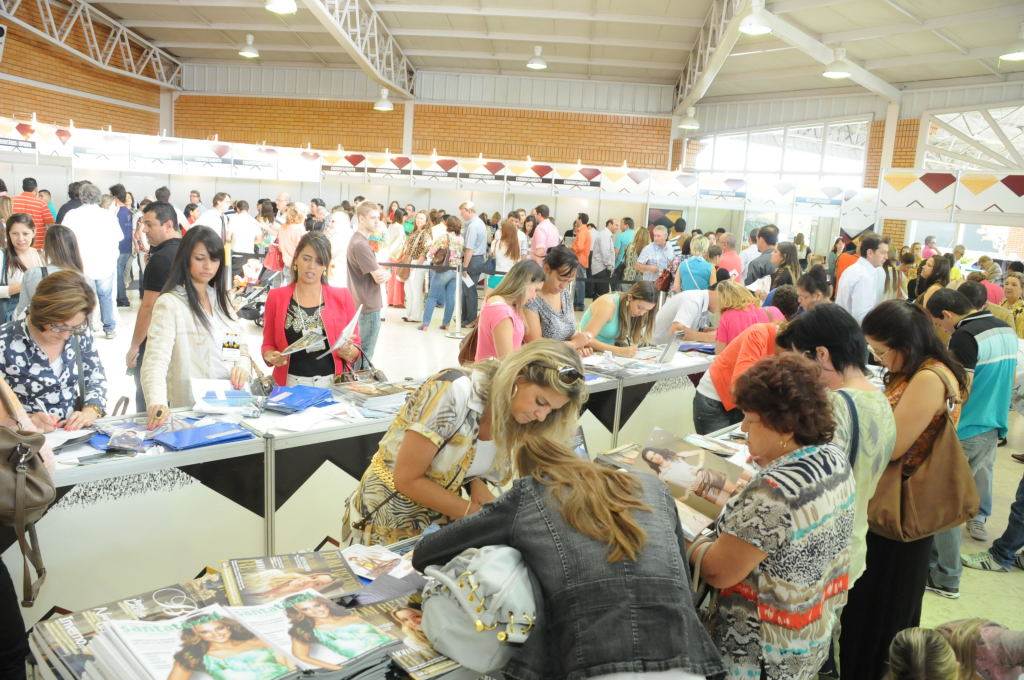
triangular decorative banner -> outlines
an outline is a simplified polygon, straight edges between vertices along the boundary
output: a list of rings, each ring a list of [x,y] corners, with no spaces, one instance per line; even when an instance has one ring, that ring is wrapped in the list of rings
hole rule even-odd
[[[533,165],[531,168],[535,174],[539,177],[544,177],[549,174],[553,171],[552,167],[548,165]]]
[[[781,195],[787,194],[794,190],[795,186],[793,184],[785,182],[779,182],[774,185],[775,190]]]
[[[19,123],[15,126],[15,130],[27,141],[35,132],[35,128],[29,123]]]
[[[685,187],[689,187],[693,185],[697,182],[697,177],[694,175],[690,175],[680,174],[675,177],[676,182]]]
[[[820,188],[822,193],[830,198],[834,198],[842,193],[842,189],[838,187],[830,186]]]
[[[615,183],[621,180],[626,174],[616,171],[612,171],[608,170],[610,171],[605,171],[604,175],[612,182]]]
[[[513,165],[508,167],[509,171],[514,175],[522,175],[527,172],[528,168],[525,166],[517,166]],[[487,164],[489,170],[490,164]]]
[[[745,188],[746,184],[745,180],[739,179],[728,179],[723,183],[733,191],[741,191]]]
[[[967,189],[974,195],[978,195],[990,188],[999,182],[998,177],[990,175],[972,175],[968,177],[961,176],[960,184]]]
[[[427,158],[420,158],[413,161],[416,167],[421,170],[425,170],[435,165],[435,164],[431,159]]]
[[[458,161],[451,159],[441,159],[437,161],[437,165],[445,171],[449,172],[458,165]]]
[[[222,159],[230,150],[230,146],[223,144],[213,145],[213,153]]]
[[[363,162],[366,159],[364,155],[358,154],[350,154],[345,156],[346,159],[351,165],[356,166]]]
[[[394,157],[392,160],[393,165],[400,169],[402,169],[408,165],[411,161],[411,159],[404,156]]]
[[[1001,183],[1003,184],[1015,194],[1018,198],[1024,195],[1024,175],[1008,175],[1002,178]]]
[[[901,191],[918,179],[917,175],[902,173],[889,173],[891,174],[886,174],[884,178],[887,184],[888,184],[898,191]]]
[[[480,164],[473,160],[467,160],[462,162],[462,171],[469,173],[475,173],[481,168],[481,164]]]
[[[504,163],[494,161],[484,163],[484,167],[493,174],[496,174],[506,167]],[[519,174],[518,170],[515,174]]]
[[[55,135],[62,144],[66,144],[69,139],[71,138],[71,134],[69,130],[63,129],[62,128],[55,131]]]
[[[567,179],[577,174],[576,168],[571,166],[566,166],[564,167],[560,167],[556,169],[557,174],[563,179]]]
[[[601,174],[601,170],[597,168],[581,168],[578,173],[589,181],[592,181]]]
[[[627,173],[628,175],[635,183],[640,184],[646,181],[649,177],[649,173],[645,171],[634,170]]]
[[[934,193],[938,193],[956,182],[956,176],[950,173],[925,173],[918,179]]]

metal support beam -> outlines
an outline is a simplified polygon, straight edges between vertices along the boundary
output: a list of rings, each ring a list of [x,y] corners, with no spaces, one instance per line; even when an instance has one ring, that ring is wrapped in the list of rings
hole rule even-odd
[[[996,58],[1006,51],[1005,45],[997,47],[991,47],[970,49],[965,53],[940,52],[899,57],[883,58],[864,61],[864,67],[870,70],[883,70],[917,65],[938,64],[954,61],[970,61],[988,58]]]
[[[569,44],[595,46],[689,51],[693,44],[687,43],[622,39],[606,37],[593,38],[586,36],[554,35],[545,35],[522,33],[507,33],[484,31],[404,28],[394,28],[390,30],[394,37],[422,37],[434,39],[477,40],[488,40],[514,42],[523,42],[533,44]]]
[[[614,59],[593,59],[585,57],[567,57],[544,54],[544,60],[550,64],[568,64],[628,68],[635,69],[669,71],[674,72],[678,70],[677,63]],[[421,49],[408,49],[404,53],[410,57],[420,57],[445,58],[463,60],[488,60],[521,62],[524,68],[531,55],[527,53],[501,53],[466,51],[452,51]]]
[[[769,12],[762,12],[758,19],[771,28],[774,36],[797,48],[823,65],[829,64],[835,57],[832,49],[788,21]],[[870,72],[869,67],[865,68],[848,59],[847,61],[852,81],[890,101],[896,102],[900,101],[900,91],[890,83]]]
[[[322,31],[322,27],[318,24],[291,25],[280,23],[220,23],[216,22],[206,23],[200,21],[186,22],[168,22],[153,20],[124,20],[120,23],[127,28],[176,30],[189,31],[230,31],[246,33],[266,33],[270,32],[283,33],[304,33],[313,32],[318,33]]]
[[[960,26],[984,22],[1024,18],[1024,3],[1017,2],[1011,4],[980,10],[920,20],[915,17],[910,22],[895,22],[884,25],[822,34],[820,38],[825,44],[834,44],[888,37],[905,34]]]
[[[402,49],[368,0],[302,0],[303,4],[370,78],[394,93],[408,99],[412,99],[415,71]]]
[[[1013,142],[1008,138],[1000,124],[994,118],[988,109],[980,109],[979,112],[986,121],[993,132],[1010,155],[1015,162],[1017,167],[1024,168],[1024,157]]]
[[[239,48],[237,44],[222,42],[159,41],[155,44],[162,49],[181,50],[195,49],[207,51],[223,51],[237,53]],[[258,44],[259,52],[276,53],[307,53],[310,48],[302,45],[270,45]],[[322,54],[348,54],[347,50],[340,46],[318,46],[313,49]]]
[[[114,19],[81,0],[35,0],[41,22],[38,26],[17,14],[22,4],[21,0],[0,0],[0,16],[54,45],[104,70],[161,86],[176,89],[181,89],[181,64],[177,59],[141,36],[131,31]],[[77,27],[84,39],[84,45],[79,46],[80,42],[74,34]],[[108,36],[102,41],[99,36],[104,33]],[[120,58],[120,64],[114,60],[115,55]]]
[[[932,117],[931,123],[941,128],[958,139],[963,143],[988,157],[991,161],[1007,168],[1014,168],[1015,164],[1011,159],[999,153],[937,117]]]
[[[677,104],[674,112],[681,115],[690,107],[695,105],[707,92],[735,46],[740,36],[739,28],[744,15],[750,11],[750,0],[713,0],[707,17],[698,35],[694,47],[690,52],[679,79],[676,90]]]
[[[374,8],[377,12],[396,13],[455,15],[479,17],[499,17],[543,20],[553,22],[572,21],[609,23],[698,28],[705,22],[701,19],[692,19],[668,15],[652,16],[603,12],[589,12],[547,9],[527,9],[507,7],[454,5],[421,2],[414,4],[393,4],[375,3]]]
[[[1010,168],[1007,166],[1001,165],[942,148],[931,144],[926,144],[925,149],[939,155],[951,158],[985,169],[1004,172]]]

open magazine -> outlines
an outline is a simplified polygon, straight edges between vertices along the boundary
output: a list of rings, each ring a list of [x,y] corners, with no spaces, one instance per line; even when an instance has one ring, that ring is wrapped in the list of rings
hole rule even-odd
[[[269,603],[287,595],[310,589],[317,591],[329,598],[336,599],[355,593],[362,587],[340,550],[325,550],[267,557],[242,558],[225,561],[222,566],[225,590],[228,602],[233,605],[253,605]]]
[[[158,621],[170,619],[193,612],[213,604],[227,604],[219,574],[212,574],[194,580],[169,586],[70,614],[38,622],[33,628],[32,637],[38,648],[45,651],[58,677],[64,680],[80,680],[84,678],[86,664],[93,659],[90,643],[108,623],[115,620],[132,621]]]
[[[654,474],[664,481],[677,502],[677,507],[686,537],[691,539],[712,525],[727,501],[751,479],[752,475],[748,470],[702,450],[689,448],[685,441],[660,428],[655,428],[643,446],[631,445],[615,449],[596,458],[599,463],[641,473]]]

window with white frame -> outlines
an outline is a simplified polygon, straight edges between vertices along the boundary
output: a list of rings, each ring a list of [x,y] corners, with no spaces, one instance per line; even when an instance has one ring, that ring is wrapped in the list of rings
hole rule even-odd
[[[1013,171],[1024,167],[1024,104],[928,115],[922,123],[928,126],[924,154],[924,165],[926,169],[950,171],[965,170]]]
[[[935,236],[937,246],[944,252],[949,252],[956,244],[962,244],[965,248],[968,257],[976,258],[985,255],[1001,260],[1024,260],[1024,232],[1023,228],[996,225],[935,222],[920,220],[913,220],[910,226],[908,243],[915,242],[923,243],[928,236]]]
[[[800,181],[826,181],[844,187],[862,187],[870,120],[836,121],[755,131],[707,136],[700,139],[697,149],[683,147],[694,155],[691,159],[683,158],[683,166],[692,165],[698,170],[772,177]]]

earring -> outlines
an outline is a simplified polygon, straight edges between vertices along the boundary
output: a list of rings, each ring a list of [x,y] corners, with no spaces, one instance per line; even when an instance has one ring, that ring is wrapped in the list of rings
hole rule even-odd
[[[513,385],[513,389],[512,390],[511,395],[514,399],[518,391],[518,385]]]

